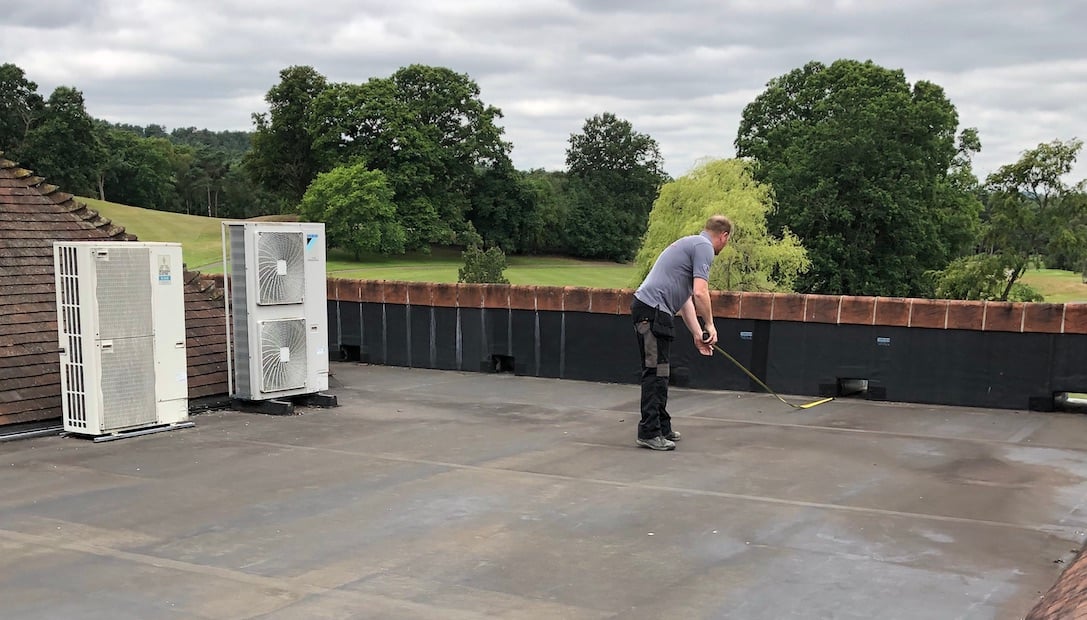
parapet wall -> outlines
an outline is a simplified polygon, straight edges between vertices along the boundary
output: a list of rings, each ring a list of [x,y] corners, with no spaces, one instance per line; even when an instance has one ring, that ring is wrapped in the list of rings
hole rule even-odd
[[[713,305],[721,346],[779,393],[801,395],[840,395],[861,385],[860,397],[876,400],[1040,410],[1053,409],[1055,393],[1087,392],[1087,304],[1022,303],[759,293],[712,292]],[[503,285],[420,283],[329,278],[330,349],[371,363],[482,372],[508,371],[525,375],[612,382],[636,382],[639,365],[628,312],[633,290]],[[760,387],[718,354],[708,359],[696,353],[692,340],[680,324],[673,358],[675,382],[700,388],[759,391]]]
[[[902,298],[711,291],[714,313],[718,318],[945,329],[958,329],[1022,333],[1087,334],[1087,303],[1067,304],[941,300]],[[425,306],[584,312],[628,315],[633,289],[603,289],[485,284],[446,284],[328,278],[328,300]]]

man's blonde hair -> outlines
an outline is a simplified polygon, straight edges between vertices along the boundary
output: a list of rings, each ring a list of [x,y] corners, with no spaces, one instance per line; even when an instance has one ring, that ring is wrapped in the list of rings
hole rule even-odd
[[[732,222],[725,215],[712,215],[707,221],[705,225],[705,230],[712,233],[721,233],[726,232],[731,233],[732,229]]]

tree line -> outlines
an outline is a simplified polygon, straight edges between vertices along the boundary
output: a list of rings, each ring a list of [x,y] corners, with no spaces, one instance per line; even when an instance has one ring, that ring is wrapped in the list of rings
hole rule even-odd
[[[472,77],[441,67],[411,65],[362,83],[332,83],[310,66],[285,67],[265,97],[269,111],[254,114],[251,133],[115,125],[88,117],[80,91],[60,86],[45,100],[17,66],[0,65],[0,150],[73,193],[151,208],[224,217],[290,213],[326,223],[330,244],[357,255],[425,250],[435,244],[635,262],[645,271],[660,250],[677,236],[694,233],[713,211],[733,215],[738,231],[710,274],[716,288],[837,294],[1035,300],[1041,297],[1019,280],[1030,265],[1077,270],[1087,268],[1087,203],[1083,184],[1065,181],[1083,145],[1077,138],[1042,143],[979,182],[970,163],[982,144],[975,128],[960,128],[957,111],[940,86],[923,80],[910,85],[903,72],[852,59],[826,65],[815,61],[773,79],[743,111],[735,141],[737,159],[705,161],[678,180],[667,176],[657,142],[610,112],[593,115],[567,142],[565,171],[517,170],[512,164],[499,109],[485,103]]]
[[[56,88],[46,99],[20,68],[10,63],[0,66],[0,149],[6,158],[19,162],[69,193],[159,210],[214,216],[243,218],[262,214],[267,194],[251,180],[240,164],[250,145],[250,132],[214,131],[192,127],[176,128],[169,132],[161,125],[114,124],[89,116],[81,91],[67,85]]]

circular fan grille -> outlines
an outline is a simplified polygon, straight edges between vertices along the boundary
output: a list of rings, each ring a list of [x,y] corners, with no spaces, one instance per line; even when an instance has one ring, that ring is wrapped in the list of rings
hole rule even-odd
[[[273,392],[304,387],[307,373],[306,344],[306,327],[304,319],[287,319],[260,322],[261,361],[261,383],[263,392]]]
[[[304,297],[304,240],[302,232],[263,232],[258,235],[257,248],[259,303],[263,305],[301,303]]]

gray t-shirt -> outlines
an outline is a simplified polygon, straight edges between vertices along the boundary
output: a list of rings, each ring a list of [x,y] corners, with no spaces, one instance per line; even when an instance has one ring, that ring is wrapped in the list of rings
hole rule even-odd
[[[705,233],[680,238],[663,250],[643,282],[634,294],[636,298],[647,305],[661,309],[675,315],[693,292],[693,277],[708,280],[710,267],[715,255],[712,243]]]

